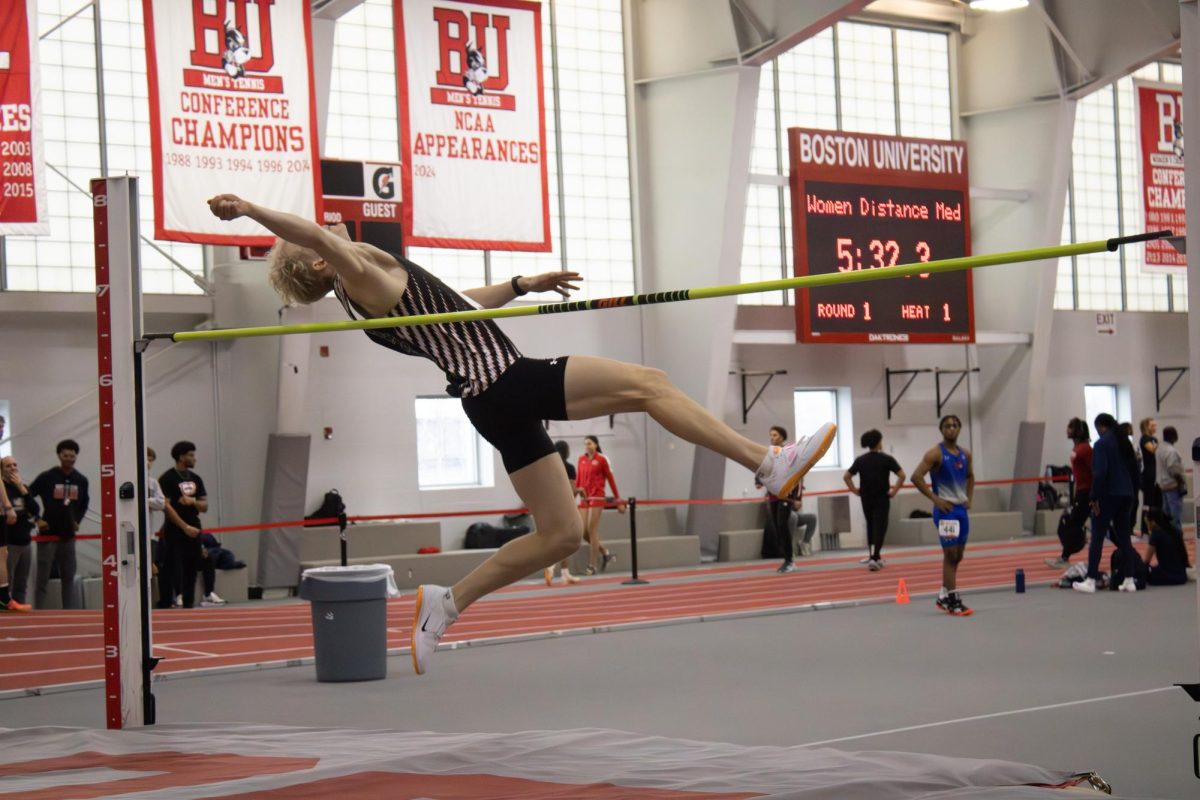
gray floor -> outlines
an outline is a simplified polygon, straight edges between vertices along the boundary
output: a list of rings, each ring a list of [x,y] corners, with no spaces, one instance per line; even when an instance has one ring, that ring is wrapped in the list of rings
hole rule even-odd
[[[1184,798],[1200,796],[1200,781],[1192,773],[1192,737],[1200,733],[1199,710],[1174,684],[1198,679],[1196,585],[1127,595],[1107,592],[1091,596],[1037,587],[1026,594],[986,593],[967,598],[978,613],[959,620],[936,613],[926,597],[908,606],[883,605],[687,625],[439,652],[428,676],[411,676],[407,657],[391,659],[386,681],[354,684],[317,684],[311,666],[163,681],[155,689],[163,721],[238,721],[365,728],[427,729],[450,732],[603,727],[685,738],[752,744],[797,745],[822,742],[846,750],[886,749],[1017,760],[1056,768],[1098,771],[1122,796]],[[98,689],[0,701],[0,726],[15,727],[48,724],[97,727],[103,724],[103,703]]]

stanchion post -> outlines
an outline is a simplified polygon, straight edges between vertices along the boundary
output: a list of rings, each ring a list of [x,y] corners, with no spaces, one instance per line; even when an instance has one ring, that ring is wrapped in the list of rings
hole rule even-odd
[[[347,515],[344,509],[338,515],[340,545],[340,561],[342,567],[346,567],[348,563],[347,521]]]
[[[628,508],[630,527],[630,537],[631,575],[630,579],[622,582],[622,585],[643,585],[648,583],[648,581],[640,579],[638,575],[637,540],[636,523],[636,498],[630,497],[628,501]]]

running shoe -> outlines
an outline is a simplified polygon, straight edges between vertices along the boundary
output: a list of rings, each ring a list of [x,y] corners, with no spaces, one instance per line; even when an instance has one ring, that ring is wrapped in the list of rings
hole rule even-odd
[[[596,566],[590,565],[586,569],[586,575],[593,576],[597,574]]]
[[[800,545],[800,555],[805,557],[812,556],[812,548],[810,543],[806,542],[802,542]]]
[[[793,562],[786,562],[777,569],[777,573],[784,574],[794,572],[796,568]]]
[[[1138,591],[1135,580],[1131,577],[1126,577],[1118,588],[1118,591],[1123,592],[1136,592]]]
[[[873,559],[868,562],[868,569],[873,572],[878,571],[882,568],[881,563],[877,560]]]
[[[561,584],[565,586],[580,583],[580,578],[572,574],[566,569],[564,569],[561,574],[560,579]]]
[[[825,423],[810,436],[800,438],[795,444],[783,446],[772,446],[755,476],[771,495],[781,498],[790,497],[803,478],[824,455],[832,443],[837,429],[835,423]]]
[[[450,588],[428,584],[418,587],[414,609],[411,646],[412,659],[414,670],[418,675],[424,674],[429,660],[445,631],[457,618],[457,613],[454,609]]]
[[[1069,561],[1060,557],[1053,558],[1044,559],[1044,563],[1049,567],[1056,569],[1064,569],[1069,566]]]
[[[868,565],[873,559],[868,554],[868,556],[861,559],[857,562],[861,565]]]
[[[202,598],[201,605],[204,606],[216,606],[225,605],[227,601],[221,598],[215,593],[215,592],[211,592]]]
[[[18,602],[14,599],[10,599],[7,603],[0,607],[0,611],[19,612],[30,612],[32,609],[32,605]]]
[[[1078,581],[1072,584],[1072,589],[1083,593],[1094,594],[1097,589],[1097,583],[1095,579],[1091,578],[1087,578],[1081,581]]]
[[[610,562],[614,562],[616,560],[616,556],[606,549],[602,553],[602,559],[600,567],[600,572],[605,572]]]
[[[950,607],[946,609],[948,613],[954,616],[969,616],[973,614],[973,610],[965,606],[957,592],[950,595]]]
[[[939,609],[948,612],[949,614],[951,605],[950,596],[948,595],[945,597],[938,597],[934,605]]]

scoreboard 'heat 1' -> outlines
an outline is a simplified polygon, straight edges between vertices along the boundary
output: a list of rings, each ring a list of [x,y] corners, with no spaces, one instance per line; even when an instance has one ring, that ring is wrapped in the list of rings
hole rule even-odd
[[[795,271],[796,276],[878,269],[969,255],[969,194],[965,143],[789,128]],[[798,339],[805,342],[966,343],[975,340],[970,270],[800,290],[796,305]]]

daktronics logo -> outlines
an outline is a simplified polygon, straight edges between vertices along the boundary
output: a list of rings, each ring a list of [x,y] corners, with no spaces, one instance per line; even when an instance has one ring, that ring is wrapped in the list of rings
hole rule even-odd
[[[190,55],[191,64],[198,69],[184,69],[184,85],[189,87],[263,93],[282,94],[284,90],[282,77],[267,74],[275,67],[271,18],[273,0],[192,0],[192,12],[194,43]],[[233,13],[231,17],[224,13],[231,8]]]
[[[494,110],[516,110],[516,96],[501,93],[509,86],[508,37],[511,21],[510,16],[473,11],[469,13],[454,8],[434,7],[433,12],[437,27],[439,62],[435,75],[436,85],[431,87],[431,102],[440,105],[466,106]],[[489,39],[495,46],[488,46]]]

